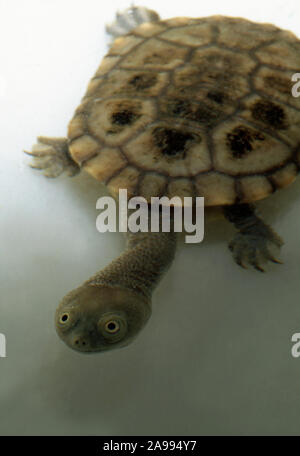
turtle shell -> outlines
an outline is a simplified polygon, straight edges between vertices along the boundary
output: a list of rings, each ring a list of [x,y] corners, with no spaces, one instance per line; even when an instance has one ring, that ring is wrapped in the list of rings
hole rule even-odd
[[[145,197],[149,201],[152,196],[205,196],[205,206],[213,206],[256,201],[291,183],[298,173],[300,160],[300,99],[292,96],[292,75],[300,71],[300,41],[296,36],[273,25],[256,23],[240,18],[214,16],[206,18],[177,18],[140,25],[128,34],[115,40],[89,84],[85,95],[69,125],[69,150],[74,160],[97,179],[105,183],[116,198],[120,188],[126,188],[130,197],[136,195]]]

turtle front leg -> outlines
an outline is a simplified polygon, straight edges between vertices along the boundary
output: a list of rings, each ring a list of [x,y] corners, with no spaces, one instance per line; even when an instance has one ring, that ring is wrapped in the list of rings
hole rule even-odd
[[[67,138],[60,138],[38,137],[38,143],[33,146],[31,151],[24,151],[34,158],[29,164],[29,166],[36,169],[43,170],[44,175],[49,178],[56,178],[64,172],[66,172],[68,176],[72,177],[80,172],[80,168],[71,157],[68,150],[68,142]]]
[[[233,255],[235,262],[246,269],[246,262],[259,271],[264,272],[261,263],[266,261],[270,261],[274,263],[282,263],[271,254],[270,247],[275,246],[279,248],[284,244],[283,240],[273,231],[271,227],[266,224],[255,214],[255,210],[251,205],[245,204],[229,206],[224,207],[224,212],[225,216],[239,231],[229,243],[229,248]]]
[[[151,297],[154,289],[172,262],[174,257],[176,246],[176,233],[172,232],[138,232],[136,233],[128,233],[128,241],[126,250],[116,259],[76,289],[67,294],[58,306],[56,313],[56,329],[59,336],[69,347],[82,352],[101,352],[128,345],[137,335],[147,322],[151,314]]]

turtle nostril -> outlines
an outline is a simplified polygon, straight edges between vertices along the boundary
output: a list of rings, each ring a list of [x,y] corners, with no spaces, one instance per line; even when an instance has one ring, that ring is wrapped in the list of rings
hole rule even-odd
[[[80,338],[76,338],[74,341],[74,345],[76,345],[78,347],[86,346],[86,341]]]

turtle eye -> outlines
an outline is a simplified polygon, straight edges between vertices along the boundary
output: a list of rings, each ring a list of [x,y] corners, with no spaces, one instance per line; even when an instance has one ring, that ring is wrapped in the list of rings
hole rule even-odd
[[[120,324],[115,320],[111,320],[105,323],[105,329],[108,333],[113,334],[117,333],[120,329]]]
[[[66,312],[65,312],[60,316],[59,321],[62,324],[64,324],[68,322],[70,317],[69,318],[69,314]]]
[[[69,311],[69,308],[68,311],[60,311],[56,317],[56,321],[59,329],[62,331],[68,331],[77,323],[78,319],[74,313],[73,311]]]
[[[121,313],[114,313],[110,312],[103,315],[98,322],[98,329],[103,336],[107,342],[115,343],[124,338],[127,332],[127,322],[125,316]]]

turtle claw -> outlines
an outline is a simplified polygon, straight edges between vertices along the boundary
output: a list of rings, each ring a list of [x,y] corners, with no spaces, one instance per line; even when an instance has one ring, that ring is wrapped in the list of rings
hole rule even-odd
[[[274,258],[272,258],[269,260],[276,264],[284,264],[282,261]]]
[[[276,258],[271,254],[269,250],[266,250],[265,252],[265,256],[267,260],[272,262],[276,264],[282,264],[284,263],[280,260]]]
[[[64,170],[63,166],[56,160],[51,159],[51,157],[50,157],[44,156],[46,157],[35,157],[29,164],[30,167],[34,169],[43,170],[43,175],[49,178],[55,178],[62,174]]]
[[[116,13],[116,18],[114,22],[106,25],[106,32],[114,39],[127,34],[128,33],[139,25],[144,23],[153,22],[159,20],[159,15],[154,11],[144,7],[140,6],[132,6],[122,11]]]
[[[38,143],[33,146],[31,151],[23,151],[32,157],[32,161],[29,163],[29,167],[40,170],[43,170],[43,175],[49,178],[55,178],[61,175],[65,171],[70,176],[76,175],[80,169],[78,165],[73,161],[68,152],[68,142],[66,138],[58,138],[38,137]]]
[[[248,264],[256,270],[260,272],[265,272],[265,269],[261,265],[267,261],[270,261],[277,264],[281,264],[283,262],[274,257],[270,251],[270,247],[275,246],[279,249],[283,244],[282,239],[268,226],[261,222],[260,224],[256,224],[238,232],[228,245],[229,249],[232,253],[234,259],[237,264],[245,269],[248,267],[244,264]]]

